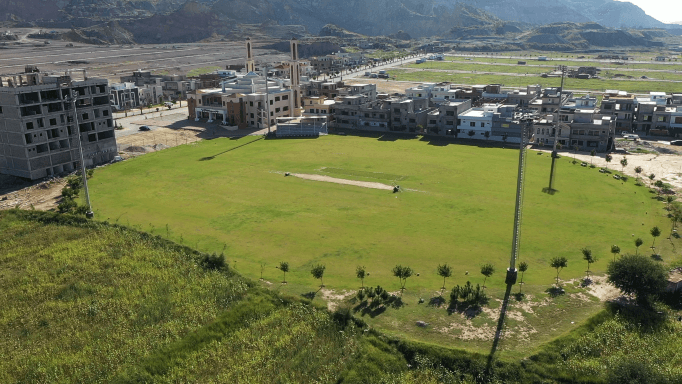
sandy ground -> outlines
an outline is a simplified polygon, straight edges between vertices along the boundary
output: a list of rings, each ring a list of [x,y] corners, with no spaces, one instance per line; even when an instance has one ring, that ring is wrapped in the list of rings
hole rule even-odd
[[[341,179],[327,176],[311,174],[293,174],[292,172],[291,176],[292,176],[308,180],[317,181],[327,182],[339,184],[350,185],[368,188],[393,191],[393,186],[388,185],[376,182],[369,182]]]
[[[682,156],[677,155],[659,154],[630,154],[624,155],[612,154],[613,160],[609,163],[606,162],[604,153],[593,157],[586,153],[579,152],[575,157],[579,161],[586,162],[588,165],[592,163],[598,167],[607,167],[613,171],[620,171],[623,169],[620,164],[621,159],[625,157],[629,163],[624,169],[624,173],[632,177],[636,177],[635,167],[641,166],[643,170],[641,177],[654,173],[657,180],[662,180],[670,184],[678,191],[682,190]],[[561,156],[568,158],[574,158],[574,153],[566,151],[558,151]],[[539,149],[537,150],[549,153],[551,150]]]

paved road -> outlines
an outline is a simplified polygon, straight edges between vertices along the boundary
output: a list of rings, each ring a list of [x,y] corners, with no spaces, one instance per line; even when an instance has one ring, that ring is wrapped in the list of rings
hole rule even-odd
[[[116,123],[124,128],[123,130],[116,130],[115,133],[116,137],[122,137],[141,132],[138,128],[143,125],[148,125],[151,131],[157,130],[157,127],[151,124],[145,124],[145,121],[149,119],[172,115],[178,115],[178,120],[186,119],[188,112],[188,108],[185,106],[181,107],[176,107],[169,110],[165,108],[160,110],[160,112],[146,112],[140,116],[139,110],[136,110],[133,116],[130,112],[126,118],[124,113],[114,113],[114,118]]]

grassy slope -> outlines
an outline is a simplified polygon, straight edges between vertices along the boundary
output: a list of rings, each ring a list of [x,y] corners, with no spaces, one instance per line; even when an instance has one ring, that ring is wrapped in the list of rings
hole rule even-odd
[[[352,354],[358,347],[354,327],[344,334],[332,321],[328,313],[266,292],[244,279],[226,272],[205,270],[197,264],[197,253],[136,231],[75,221],[75,227],[59,221],[68,218],[27,212],[0,212],[0,304],[3,309],[0,316],[0,331],[4,336],[0,341],[0,382],[62,383],[85,382],[176,382],[180,380],[208,382],[216,377],[234,378],[249,377],[249,382],[332,382],[345,368]],[[215,365],[216,359],[233,350],[242,354],[230,357],[249,360],[251,364]],[[259,341],[254,340],[257,330],[266,330],[267,337]]]
[[[484,351],[488,348],[487,340],[466,342],[456,338],[457,332],[445,338],[439,332],[415,329],[414,321],[423,319],[444,326],[459,319],[448,318],[444,309],[416,305],[417,297],[431,297],[443,281],[435,273],[437,264],[447,262],[454,267],[454,275],[446,285],[484,282],[477,270],[483,262],[492,262],[499,271],[486,283],[493,298],[492,308],[499,306],[511,240],[517,151],[392,138],[342,137],[327,136],[314,140],[268,140],[252,143],[233,151],[226,151],[254,139],[222,139],[174,148],[110,166],[98,173],[91,183],[95,211],[99,219],[133,224],[142,229],[166,236],[165,224],[169,225],[172,238],[211,253],[227,247],[231,265],[248,277],[258,278],[264,262],[264,278],[277,284],[283,276],[275,267],[282,260],[291,264],[286,286],[273,285],[278,290],[299,295],[316,289],[318,283],[310,276],[310,267],[318,262],[326,265],[325,285],[334,290],[353,290],[360,284],[354,277],[355,265],[364,264],[371,273],[365,284],[380,285],[394,291],[399,285],[389,270],[397,264],[410,265],[421,275],[408,280],[407,307],[377,316],[364,316],[369,323],[395,335]],[[549,169],[550,157],[530,152],[521,256],[531,265],[524,290],[542,301],[554,274],[547,261],[557,255],[569,258],[569,267],[560,274],[565,280],[582,276],[585,268],[579,249],[588,246],[603,260],[591,267],[598,273],[604,272],[611,244],[618,243],[625,252],[634,250],[632,234],[648,239],[648,229],[655,225],[669,228],[661,205],[631,181],[624,184],[591,169],[573,165],[563,158],[558,167],[558,194],[551,196],[542,193]],[[600,310],[599,304],[566,297],[538,310],[548,316],[528,315],[528,321],[539,333],[530,340],[520,340],[514,352],[524,354],[572,328],[571,321],[579,322]],[[291,178],[275,172],[319,173],[322,166],[407,176],[400,186],[421,191],[393,194],[382,191]],[[495,326],[494,317],[478,316],[472,324]],[[669,243],[661,242],[665,261],[671,261]],[[357,176],[352,178],[384,182],[390,181]],[[562,311],[569,315],[547,321]],[[212,160],[200,160],[217,154]]]

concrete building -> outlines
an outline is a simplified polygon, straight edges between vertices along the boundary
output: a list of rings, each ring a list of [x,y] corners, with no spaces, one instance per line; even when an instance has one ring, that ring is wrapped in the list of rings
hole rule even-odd
[[[137,86],[133,83],[116,83],[110,85],[110,98],[112,107],[117,110],[124,110],[134,108],[136,108],[141,105],[139,90]]]
[[[72,73],[68,72],[63,75],[42,74],[36,67],[27,66],[23,74],[0,76],[0,173],[26,178],[32,180],[76,170],[80,162],[78,138],[79,133],[82,143],[85,166],[92,166],[112,161],[117,152],[114,125],[111,113],[110,96],[107,79],[89,79],[84,71],[82,79],[75,79]],[[73,90],[78,93],[76,117],[68,99]]]
[[[616,123],[616,132],[620,133],[621,131],[632,132],[635,113],[636,111],[636,101],[635,96],[623,91],[611,90],[607,90],[604,95],[601,105],[600,114],[611,115]]]
[[[450,136],[458,136],[459,115],[467,110],[471,109],[472,104],[472,100],[458,100],[452,99],[451,101],[445,102],[438,105],[437,109],[432,110],[428,113],[426,129],[428,133]]]

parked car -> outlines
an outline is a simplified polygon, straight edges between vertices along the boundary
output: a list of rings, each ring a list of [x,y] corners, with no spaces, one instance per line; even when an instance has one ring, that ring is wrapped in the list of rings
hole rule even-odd
[[[140,126],[139,129],[141,131],[149,131],[152,129],[148,126],[144,125],[142,126]]]
[[[682,146],[682,140],[675,140],[670,142],[670,145],[678,146]]]

